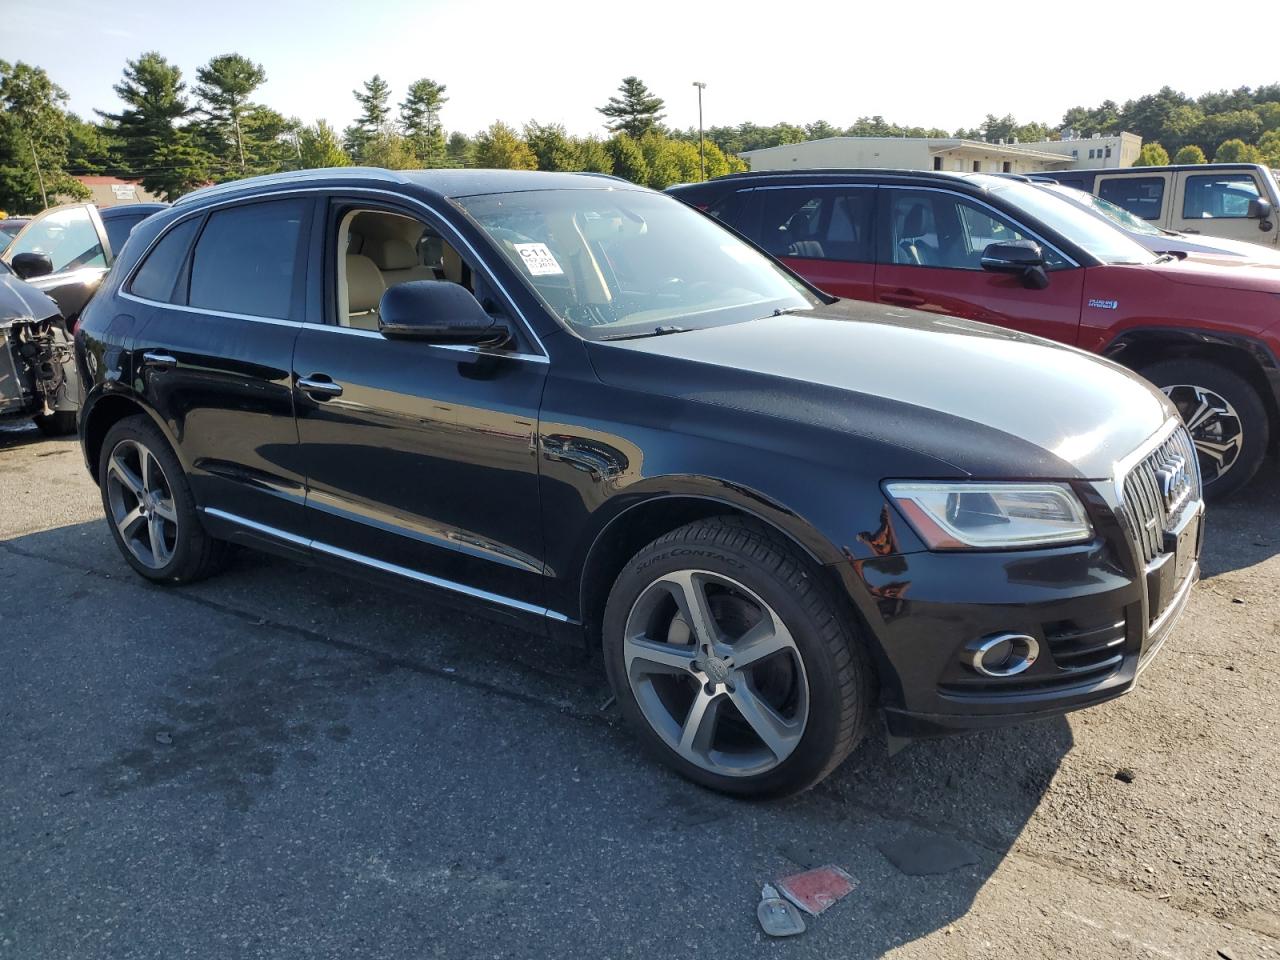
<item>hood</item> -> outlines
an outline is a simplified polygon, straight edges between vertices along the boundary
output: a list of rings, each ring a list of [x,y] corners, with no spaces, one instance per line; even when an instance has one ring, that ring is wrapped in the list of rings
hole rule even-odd
[[[1218,258],[1242,258],[1249,262],[1271,266],[1280,264],[1280,249],[1240,240],[1217,237],[1196,237],[1180,233],[1172,236],[1163,235],[1143,238],[1153,249],[1182,251],[1198,260],[1203,259],[1216,262]]]
[[[1267,255],[1265,248],[1258,247],[1261,259],[1249,259],[1245,257],[1195,255],[1181,261],[1155,264],[1144,269],[1155,271],[1162,277],[1172,282],[1194,286],[1233,289],[1280,295],[1280,257]]]
[[[16,321],[46,320],[59,315],[59,310],[57,304],[37,288],[14,275],[7,267],[0,267],[0,327],[7,326]]]
[[[1005,329],[959,319],[845,299],[812,311],[644,339],[587,343],[600,379],[615,385],[830,427],[913,450],[975,477],[1112,477],[1114,466],[1156,432],[1176,411],[1160,393],[1131,371],[1082,351]]]

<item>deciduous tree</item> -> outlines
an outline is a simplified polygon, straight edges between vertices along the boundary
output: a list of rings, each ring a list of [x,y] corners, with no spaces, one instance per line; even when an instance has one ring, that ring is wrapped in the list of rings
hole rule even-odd
[[[1173,158],[1173,162],[1177,164],[1203,164],[1207,163],[1207,159],[1203,151],[1198,145],[1190,144],[1179,149]]]
[[[1166,165],[1170,162],[1168,153],[1160,143],[1153,141],[1142,146],[1139,156],[1134,165],[1139,166],[1157,166]]]
[[[1213,158],[1215,163],[1263,163],[1263,155],[1260,149],[1239,139],[1230,139],[1220,144],[1216,150]]]
[[[484,168],[534,170],[538,168],[537,159],[530,147],[519,136],[516,131],[499,120],[475,137],[475,165]]]
[[[68,96],[64,90],[52,82],[45,70],[20,62],[13,64],[0,60],[0,166],[0,208],[8,210],[32,210],[55,202],[58,195],[87,197],[89,191],[66,173],[69,142],[69,121],[64,106]]]

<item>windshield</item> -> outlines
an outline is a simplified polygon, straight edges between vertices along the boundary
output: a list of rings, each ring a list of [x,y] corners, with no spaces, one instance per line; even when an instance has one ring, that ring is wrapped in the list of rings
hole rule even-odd
[[[1090,209],[1114,222],[1123,229],[1129,232],[1149,236],[1162,236],[1164,232],[1120,206],[1110,201],[1078,189],[1054,184],[1045,188],[1080,206]]]
[[[821,302],[793,277],[711,219],[671,197],[639,190],[610,188],[534,191],[464,197],[458,201],[554,313],[585,338],[602,339],[660,334],[758,319],[781,311],[810,310]]]
[[[1105,222],[1081,207],[1034,184],[991,177],[972,177],[987,187],[991,192],[1070,240],[1105,264],[1143,264],[1156,262],[1155,256],[1117,227]]]

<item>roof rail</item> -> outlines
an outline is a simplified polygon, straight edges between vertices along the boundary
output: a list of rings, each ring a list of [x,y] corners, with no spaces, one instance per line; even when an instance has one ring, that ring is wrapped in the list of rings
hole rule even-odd
[[[250,186],[270,186],[308,181],[320,178],[380,179],[395,182],[406,182],[398,173],[384,168],[348,166],[346,167],[317,168],[249,177],[197,189],[186,194],[174,201],[173,206],[179,206],[195,200],[229,194]]]

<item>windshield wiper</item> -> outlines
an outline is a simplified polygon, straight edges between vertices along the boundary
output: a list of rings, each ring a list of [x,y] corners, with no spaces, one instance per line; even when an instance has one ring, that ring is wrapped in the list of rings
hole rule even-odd
[[[645,338],[687,332],[691,329],[675,325],[661,325],[646,332],[626,334],[620,334],[599,338],[604,341],[613,341]]]

